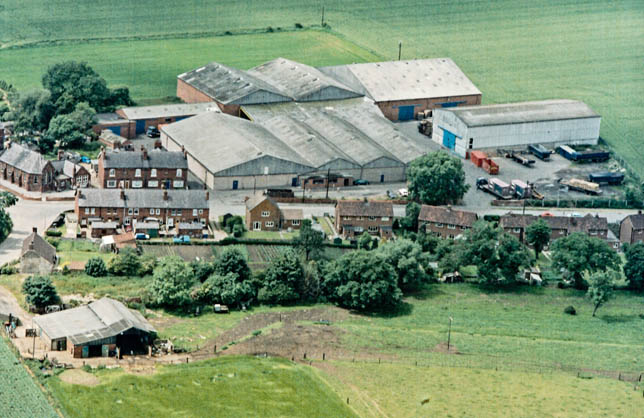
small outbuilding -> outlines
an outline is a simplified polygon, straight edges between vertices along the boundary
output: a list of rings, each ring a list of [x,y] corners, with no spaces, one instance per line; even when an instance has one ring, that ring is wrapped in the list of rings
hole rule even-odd
[[[32,233],[23,241],[22,251],[20,259],[20,272],[26,274],[34,274],[45,275],[51,273],[57,263],[56,249],[37,233],[37,229],[35,226]]]

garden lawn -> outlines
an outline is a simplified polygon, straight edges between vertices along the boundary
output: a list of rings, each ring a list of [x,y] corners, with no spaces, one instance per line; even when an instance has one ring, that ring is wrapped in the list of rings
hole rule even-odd
[[[326,382],[322,380],[316,370],[281,359],[264,359],[249,357],[226,357],[188,364],[159,367],[153,375],[145,376],[130,375],[118,370],[102,370],[95,372],[101,383],[93,388],[66,383],[54,376],[47,385],[63,406],[68,417],[110,416],[167,416],[197,417],[206,415],[232,417],[272,417],[276,416],[327,417],[350,417],[355,415]]]

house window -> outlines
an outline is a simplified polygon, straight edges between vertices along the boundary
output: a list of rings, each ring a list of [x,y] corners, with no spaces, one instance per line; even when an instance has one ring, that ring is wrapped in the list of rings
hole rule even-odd
[[[95,213],[95,208],[91,208],[91,214],[94,215]]]
[[[452,234],[449,234],[448,238],[450,239],[454,239],[456,237]]]
[[[293,226],[297,226],[300,225],[300,220],[292,220],[291,222]]]
[[[597,235],[597,230],[590,230],[590,235]]]
[[[385,217],[387,216],[383,217],[380,219],[383,221],[389,221],[389,217]]]
[[[124,224],[127,226],[128,225],[130,225],[130,218],[127,218],[127,216],[124,220]]]
[[[153,188],[157,188],[158,186],[158,181],[154,180],[155,181],[148,181],[148,187]]]
[[[149,213],[150,215],[154,215],[154,209],[152,208],[150,208]]]
[[[449,229],[456,229],[456,225],[452,224],[448,224],[447,227]]]
[[[160,215],[160,213],[161,213],[159,208],[157,208],[155,212],[157,214],[155,215]]]
[[[364,228],[359,226],[355,226],[357,227],[354,227],[354,231],[358,233],[360,233],[364,231]]]
[[[132,183],[132,188],[142,188],[143,186],[143,182],[140,180],[133,180]]]
[[[272,221],[266,221],[265,224],[266,227],[272,227],[274,226],[274,222]]]
[[[171,212],[171,216],[176,216],[177,214],[177,213],[176,209],[172,209]]]
[[[203,209],[199,209],[198,213],[200,214],[198,215],[202,215],[203,213]]]
[[[182,177],[182,169],[177,169],[176,172],[176,177]]]
[[[184,186],[184,182],[181,180],[177,180],[173,181],[173,187],[176,188],[183,188]]]
[[[370,216],[367,218],[371,221],[375,221],[376,219],[376,217],[374,216]]]
[[[441,223],[437,222],[436,224],[435,222],[435,226],[439,228],[443,228],[445,226]]]
[[[157,176],[157,169],[151,169],[150,176],[154,178],[158,177]]]
[[[89,209],[87,206],[85,209],[85,214],[89,214]]]
[[[269,217],[270,215],[270,211],[262,211],[261,216],[264,217]]]
[[[111,215],[111,208],[107,208],[106,211],[106,215]]]
[[[198,211],[197,209],[193,209],[193,216],[197,216],[198,215]]]
[[[205,218],[201,218],[200,223],[201,221],[202,226],[205,226],[206,222]]]
[[[109,172],[109,176],[111,177],[115,177],[115,169],[110,169]]]
[[[38,184],[38,177],[36,176],[34,176],[34,184]]]
[[[369,225],[368,230],[370,233],[374,233],[378,232],[378,229],[380,229],[376,226],[370,226]]]
[[[133,210],[132,208],[128,208],[128,215],[132,215],[133,214]]]
[[[134,215],[139,215],[139,210],[138,208],[134,208]]]
[[[347,221],[351,219],[349,218],[351,217],[345,216],[344,215],[343,220]]]
[[[514,228],[511,230],[515,233],[521,233],[521,228]]]

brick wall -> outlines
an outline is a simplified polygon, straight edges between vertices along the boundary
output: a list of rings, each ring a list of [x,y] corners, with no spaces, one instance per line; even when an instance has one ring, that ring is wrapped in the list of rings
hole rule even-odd
[[[177,177],[177,169],[156,168],[156,177],[151,176],[153,168],[144,168],[140,169],[140,176],[136,176],[137,173],[135,168],[120,168],[114,169],[113,176],[111,175],[111,169],[105,167],[104,154],[100,154],[98,164],[98,185],[102,188],[134,188],[134,182],[141,182],[141,187],[135,188],[183,189],[187,186],[188,169],[181,169],[181,175]],[[175,181],[181,181],[183,185],[175,187]],[[150,184],[150,181],[157,182],[156,186]],[[112,187],[107,182],[114,182]]]
[[[430,233],[441,237],[442,238],[454,238],[459,235],[463,234],[469,228],[465,226],[458,225],[454,225],[444,224],[433,222],[424,222],[419,225],[419,230],[423,230],[427,233]]]
[[[210,102],[214,100],[207,95],[192,86],[180,79],[177,79],[177,91],[176,95],[182,100],[186,103],[199,103]]]
[[[335,220],[335,226],[337,231],[341,234],[347,237],[355,237],[360,235],[364,232],[368,232],[372,235],[380,235],[382,226],[391,228],[393,224],[393,218],[389,217],[388,220],[382,220],[382,217],[377,217],[374,219],[364,216],[342,216],[338,214],[337,208],[336,207]],[[353,232],[344,231],[344,226],[362,227],[364,231],[357,232]],[[375,231],[369,231],[369,226],[377,228]]]
[[[385,117],[393,121],[398,121],[399,109],[400,106],[408,106],[415,105],[414,116],[419,112],[428,109],[433,109],[437,107],[441,107],[440,103],[453,102],[465,102],[457,106],[464,106],[477,105],[481,104],[481,95],[470,95],[466,96],[459,96],[436,98],[430,98],[414,100],[404,100],[396,101],[378,102],[377,104]]]
[[[259,230],[268,231],[278,231],[280,228],[281,213],[278,207],[272,204],[270,200],[266,199],[251,210],[246,209],[246,226],[247,230],[251,231],[255,230],[255,223],[259,223]],[[262,212],[268,212],[268,216],[262,216]],[[267,222],[272,222],[272,226],[267,226]]]

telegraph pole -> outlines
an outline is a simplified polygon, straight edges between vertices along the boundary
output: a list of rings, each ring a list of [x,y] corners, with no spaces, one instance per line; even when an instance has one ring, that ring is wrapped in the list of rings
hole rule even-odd
[[[324,21],[325,13],[325,8],[323,4],[322,8],[322,12],[321,25],[323,28],[325,25],[325,19]]]
[[[329,195],[329,191],[330,173],[330,168],[328,168],[327,176],[326,193],[326,199],[328,199]]]
[[[401,59],[401,53],[402,45],[402,41],[399,41],[399,45],[398,58],[399,62]]]
[[[448,353],[449,353],[451,337],[451,330],[453,318],[451,317],[449,317],[449,323],[448,334],[447,349]]]

